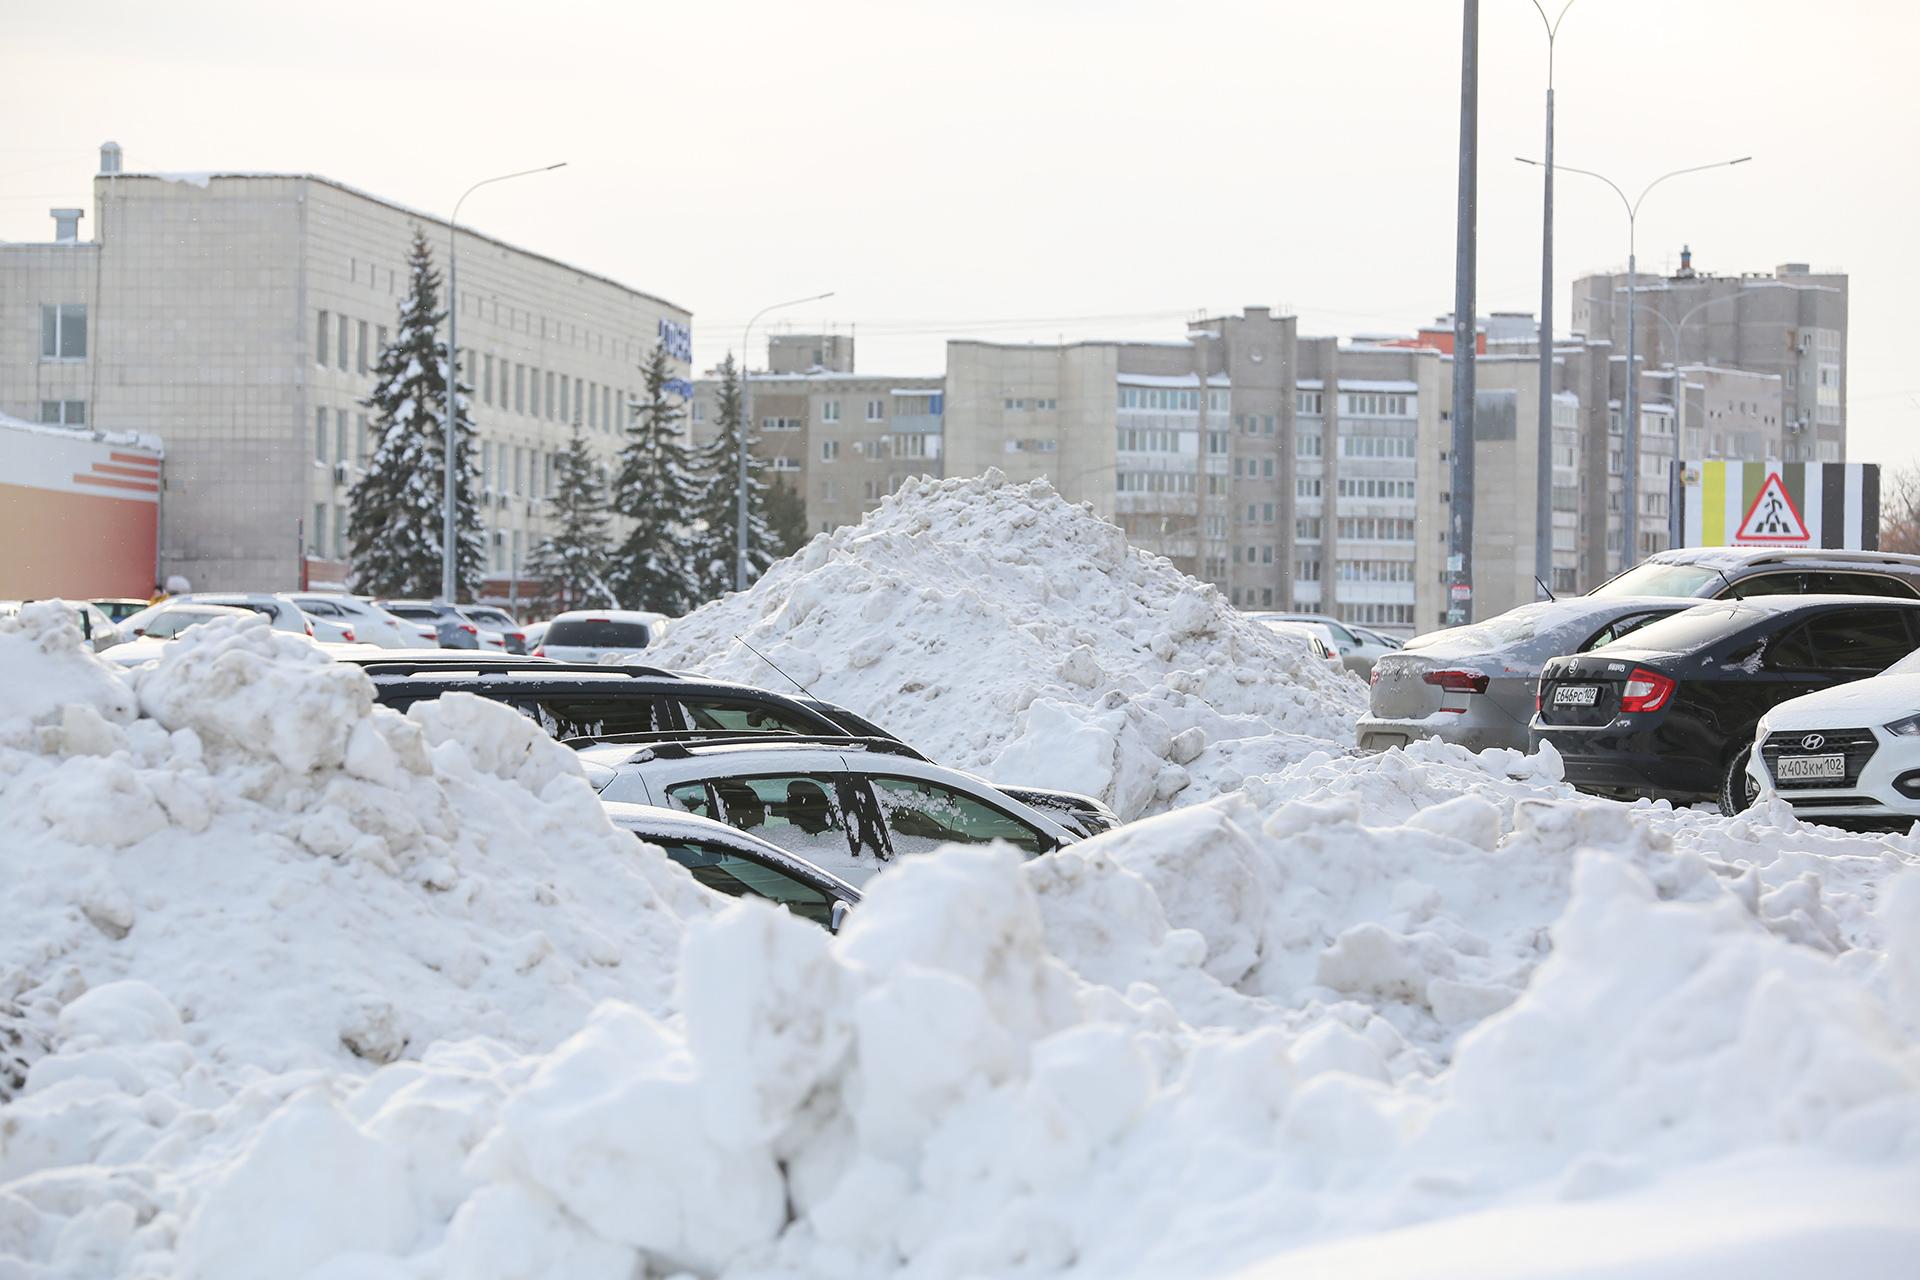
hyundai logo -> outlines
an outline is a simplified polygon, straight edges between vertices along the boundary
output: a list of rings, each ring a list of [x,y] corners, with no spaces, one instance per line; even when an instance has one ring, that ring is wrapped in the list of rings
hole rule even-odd
[[[1810,752],[1818,752],[1825,744],[1827,739],[1820,733],[1811,733],[1803,737],[1800,744],[1803,749]]]

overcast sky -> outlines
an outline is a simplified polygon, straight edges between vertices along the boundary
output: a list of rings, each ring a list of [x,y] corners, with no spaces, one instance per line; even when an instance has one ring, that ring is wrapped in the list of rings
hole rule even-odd
[[[949,335],[1016,339],[1177,336],[1187,315],[1263,303],[1292,309],[1306,334],[1409,329],[1451,309],[1460,5],[1440,0],[1208,3],[1124,0],[976,0],[972,3],[499,3],[68,3],[9,6],[0,85],[0,239],[50,239],[50,205],[87,204],[98,143],[119,140],[129,169],[313,171],[441,213],[475,179],[562,159],[569,168],[482,191],[464,211],[473,226],[690,307],[702,368],[739,343],[742,322],[765,303],[833,289],[835,299],[784,313],[793,326],[854,329],[864,371],[936,374]],[[1665,183],[1642,208],[1642,269],[1669,269],[1686,241],[1700,269],[1735,274],[1795,260],[1851,272],[1851,457],[1893,463],[1920,458],[1920,371],[1908,358],[1920,288],[1920,97],[1910,55],[1920,19],[1908,6],[1864,0],[1576,0],[1560,32],[1557,157],[1635,188],[1668,169],[1751,153],[1752,164]],[[1540,178],[1509,157],[1540,154],[1547,42],[1531,0],[1482,0],[1480,310],[1538,309]],[[1625,215],[1601,185],[1566,174],[1558,186],[1556,310],[1564,329],[1572,278],[1626,261]]]

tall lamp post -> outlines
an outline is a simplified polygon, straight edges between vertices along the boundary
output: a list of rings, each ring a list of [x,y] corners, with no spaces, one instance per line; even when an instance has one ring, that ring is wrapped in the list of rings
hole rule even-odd
[[[753,326],[763,316],[773,311],[833,297],[834,290],[819,294],[777,303],[764,307],[750,318],[743,332],[741,371],[741,395],[740,446],[738,451],[736,533],[736,589],[745,591],[750,579],[748,536],[749,514],[749,472],[747,442],[749,426],[752,420],[752,404],[749,365],[750,336]]]
[[[456,496],[457,344],[457,236],[459,211],[466,198],[481,187],[504,181],[565,167],[566,161],[485,179],[470,186],[456,202],[449,222],[448,285],[447,293],[449,333],[444,410],[443,557],[441,597],[449,604],[457,602]]]
[[[1638,402],[1634,323],[1634,295],[1637,283],[1636,234],[1638,208],[1653,189],[1672,177],[1746,163],[1752,156],[1741,157],[1683,168],[1660,175],[1647,184],[1636,197],[1631,198],[1612,180],[1597,172],[1564,165],[1558,168],[1602,181],[1620,198],[1627,214],[1629,229],[1629,253],[1627,277],[1628,302],[1625,377],[1625,415],[1623,423],[1623,567],[1630,567],[1637,559]],[[1515,157],[1522,163],[1542,168],[1541,162],[1524,157]]]
[[[1548,47],[1545,130],[1541,300],[1539,334],[1539,377],[1536,488],[1536,542],[1535,571],[1540,584],[1551,584],[1553,564],[1552,499],[1553,393],[1553,231],[1554,59],[1557,31],[1574,0],[1567,0],[1551,20],[1539,0],[1533,1],[1546,29]]]

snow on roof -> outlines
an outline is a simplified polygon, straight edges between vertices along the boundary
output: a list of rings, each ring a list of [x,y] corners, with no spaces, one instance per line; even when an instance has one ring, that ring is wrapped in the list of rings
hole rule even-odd
[[[147,450],[164,457],[164,443],[158,435],[132,431],[118,432],[103,432],[80,427],[35,423],[0,412],[0,428],[30,433],[67,438],[82,437],[100,443]]]
[[[1343,391],[1372,392],[1417,392],[1419,386],[1415,381],[1401,380],[1350,379],[1342,378],[1339,382],[1339,389]]]
[[[1126,372],[1117,373],[1117,382],[1121,385],[1148,387],[1163,387],[1176,388],[1197,387],[1202,384],[1197,374],[1160,375]],[[1226,375],[1215,373],[1207,377],[1207,385],[1220,387],[1231,386],[1230,380]]]

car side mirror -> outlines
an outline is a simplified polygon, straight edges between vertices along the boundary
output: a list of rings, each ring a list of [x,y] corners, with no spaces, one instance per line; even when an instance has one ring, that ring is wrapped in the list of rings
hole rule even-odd
[[[843,899],[836,899],[831,906],[829,927],[830,931],[837,934],[842,928],[850,911],[850,904]]]

